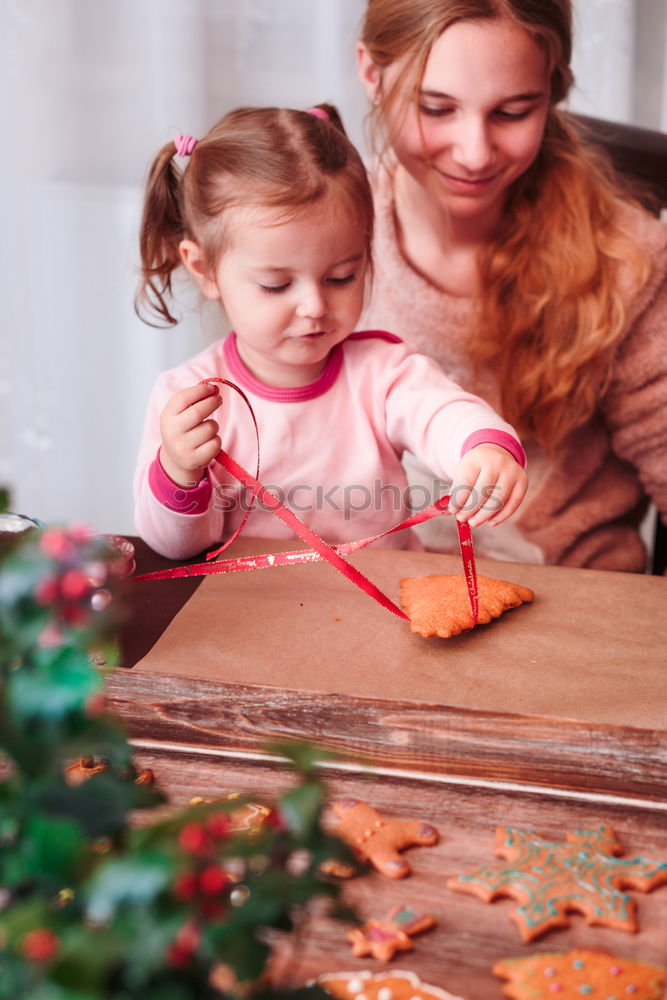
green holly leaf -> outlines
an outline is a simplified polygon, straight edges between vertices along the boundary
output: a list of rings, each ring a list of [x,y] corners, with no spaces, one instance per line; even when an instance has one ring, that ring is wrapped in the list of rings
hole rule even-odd
[[[58,782],[45,780],[34,792],[34,801],[40,808],[54,816],[68,817],[78,823],[89,837],[96,838],[107,836],[114,837],[126,828],[130,811],[154,806],[162,801],[162,794],[148,786],[135,784],[132,780],[122,778],[107,771],[94,776],[77,786],[69,786],[62,780]]]
[[[163,853],[145,851],[134,855],[112,859],[102,864],[85,889],[86,910],[90,919],[98,923],[106,923],[121,905],[143,905],[153,901],[158,894],[166,890],[173,878],[173,861]]]
[[[52,722],[73,711],[83,711],[86,702],[93,694],[102,691],[104,679],[92,667],[85,653],[76,649],[66,648],[56,652],[44,650],[37,652],[32,667],[23,667],[12,672],[7,680],[6,694],[8,711],[17,719],[37,724],[43,721]]]
[[[89,849],[80,826],[69,820],[33,814],[26,822],[20,842],[20,847],[29,871],[34,879],[46,880],[52,883],[57,889],[70,885],[73,880],[78,881],[83,865]]]
[[[230,966],[240,982],[252,981],[257,979],[265,969],[270,953],[270,947],[263,941],[259,940],[244,926],[236,927],[232,924],[217,927],[209,933],[216,959]]]
[[[322,809],[324,794],[324,788],[321,782],[312,779],[282,795],[279,806],[280,812],[291,833],[300,840],[307,840],[319,827],[319,819]]]

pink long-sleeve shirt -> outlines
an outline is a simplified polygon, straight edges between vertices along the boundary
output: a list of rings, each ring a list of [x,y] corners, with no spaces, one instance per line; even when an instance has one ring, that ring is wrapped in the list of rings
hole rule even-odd
[[[218,462],[212,462],[203,481],[185,489],[170,481],[157,458],[161,443],[159,420],[167,401],[179,390],[212,376],[228,380],[242,388],[252,405],[260,431],[260,481],[331,544],[379,534],[437,497],[411,494],[400,459],[405,450],[417,455],[437,476],[449,481],[461,455],[482,442],[503,445],[522,466],[526,458],[514,431],[491,407],[450,380],[435,362],[392,335],[375,331],[354,334],[332,351],[317,381],[297,388],[275,388],[258,381],[240,360],[234,334],[209,346],[191,360],[159,375],[149,400],[134,480],[136,531],[154,550],[172,559],[189,558],[230,536],[239,524],[250,501],[244,489]],[[212,417],[219,423],[222,448],[253,474],[257,457],[253,420],[240,395],[222,386],[222,405]],[[254,503],[244,530],[252,537],[291,538],[291,530],[270,511]],[[415,536],[407,530],[385,537],[379,544],[394,548],[421,547]]]

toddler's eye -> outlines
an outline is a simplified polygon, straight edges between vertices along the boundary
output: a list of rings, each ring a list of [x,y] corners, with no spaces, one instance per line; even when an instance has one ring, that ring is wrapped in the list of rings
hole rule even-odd
[[[338,285],[344,285],[353,281],[356,276],[356,272],[351,273],[342,277],[332,277],[326,280],[329,284]]]
[[[289,288],[289,283],[285,283],[280,285],[274,286],[269,286],[260,284],[259,286],[262,291],[268,294],[277,294],[282,292]]]

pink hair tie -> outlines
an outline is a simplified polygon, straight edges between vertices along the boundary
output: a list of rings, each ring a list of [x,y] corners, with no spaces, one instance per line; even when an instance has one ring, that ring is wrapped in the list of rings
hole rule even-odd
[[[307,109],[307,113],[319,118],[323,120],[330,121],[330,117],[326,110],[319,107],[312,107]]]
[[[194,137],[190,135],[176,135],[174,138],[174,143],[176,147],[176,151],[179,156],[189,156],[192,152],[198,140]]]

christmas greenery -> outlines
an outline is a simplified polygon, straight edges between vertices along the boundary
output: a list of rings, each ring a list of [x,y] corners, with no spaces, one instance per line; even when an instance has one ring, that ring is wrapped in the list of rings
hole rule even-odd
[[[115,663],[114,635],[122,615],[125,567],[116,550],[85,527],[47,527],[0,539],[0,1000],[220,1000],[221,996],[275,995],[264,974],[270,955],[269,929],[291,932],[316,897],[330,898],[336,910],[337,886],[320,874],[323,861],[334,858],[350,861],[348,849],[321,828],[325,788],[317,773],[313,749],[299,745],[277,748],[291,763],[300,780],[275,803],[256,805],[235,797],[196,804],[178,815],[152,822],[150,810],[166,801],[145,772],[137,772],[123,728],[104,706],[104,670],[94,662]],[[260,816],[250,829],[239,829],[238,814]]]

